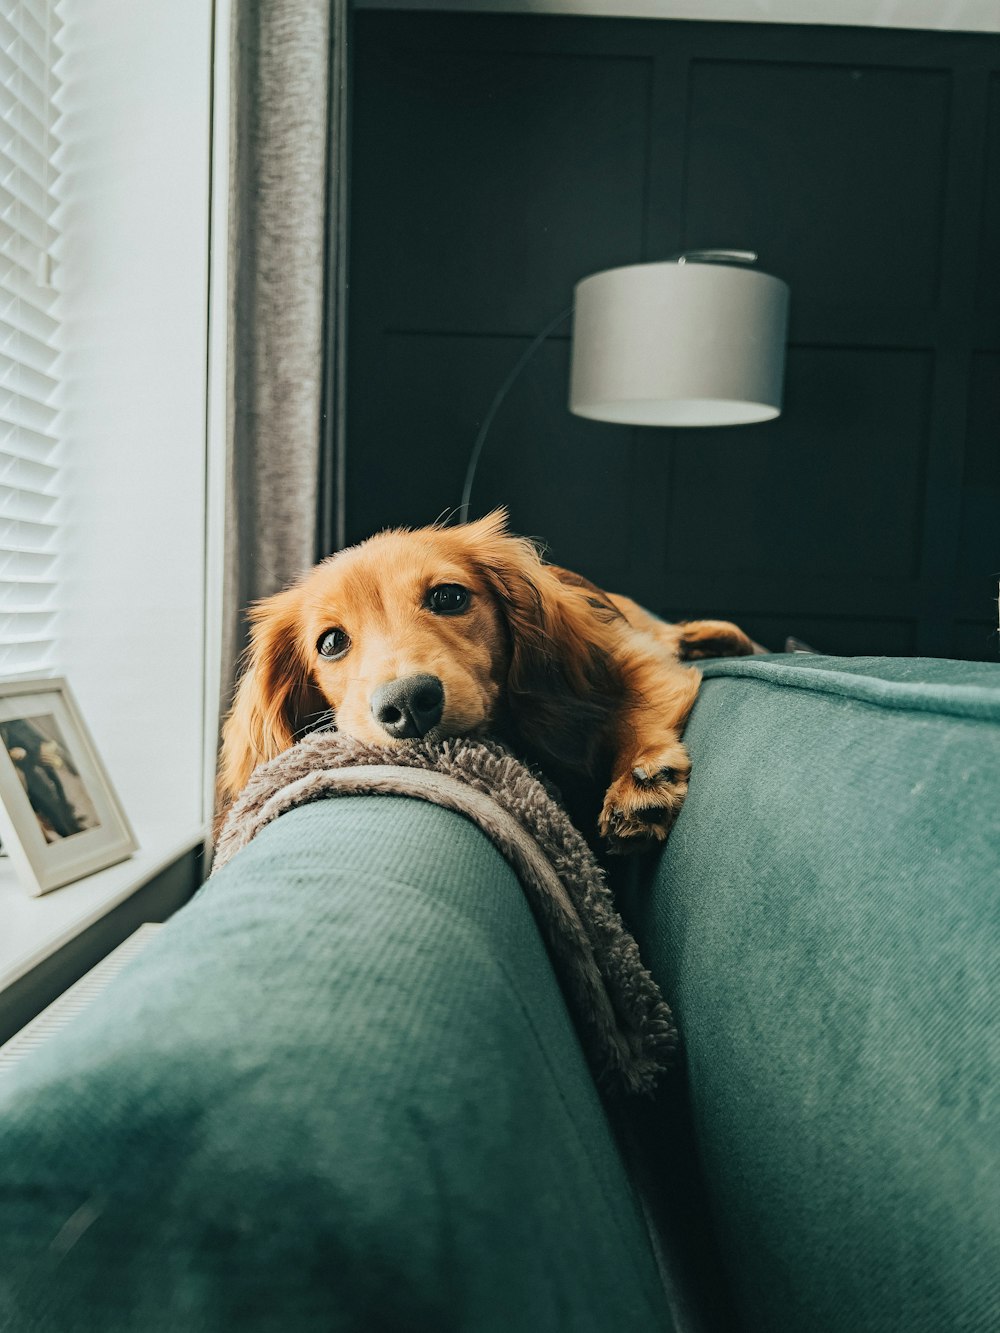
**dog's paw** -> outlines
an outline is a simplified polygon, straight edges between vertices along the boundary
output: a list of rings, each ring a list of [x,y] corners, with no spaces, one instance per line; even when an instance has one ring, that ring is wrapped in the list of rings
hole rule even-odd
[[[687,792],[690,762],[682,745],[677,744],[658,754],[643,757],[629,770],[613,782],[606,795],[598,826],[609,852],[619,854],[645,850],[665,839],[676,818]]]
[[[707,658],[750,655],[763,650],[737,626],[731,622],[712,620],[681,622],[681,633],[678,645],[678,655],[682,661],[693,661]]]

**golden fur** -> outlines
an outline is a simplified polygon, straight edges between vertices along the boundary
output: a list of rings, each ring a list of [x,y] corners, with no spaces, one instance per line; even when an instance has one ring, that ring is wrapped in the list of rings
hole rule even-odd
[[[256,765],[281,753],[315,723],[334,719],[339,730],[356,738],[396,745],[373,714],[372,694],[380,685],[418,675],[437,676],[444,688],[443,713],[425,739],[496,734],[571,791],[582,781],[599,799],[598,830],[614,850],[627,850],[665,837],[686,793],[690,762],[679,737],[698,691],[699,673],[682,665],[682,659],[708,655],[751,653],[754,645],[736,626],[715,620],[666,625],[626,598],[604,593],[579,576],[543,563],[533,543],[507,533],[503,511],[463,526],[388,531],[330,557],[289,588],[254,605],[248,660],[224,729],[218,792],[223,808],[241,790]],[[459,614],[438,614],[429,608],[429,591],[446,584],[468,590],[468,606]],[[335,628],[349,636],[350,646],[336,661],[321,657],[317,645]]]

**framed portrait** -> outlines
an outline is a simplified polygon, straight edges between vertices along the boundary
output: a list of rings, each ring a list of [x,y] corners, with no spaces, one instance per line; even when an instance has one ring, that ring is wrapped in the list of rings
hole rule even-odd
[[[31,895],[41,895],[125,859],[137,849],[135,837],[67,685],[61,677],[0,683],[0,837],[20,880]]]

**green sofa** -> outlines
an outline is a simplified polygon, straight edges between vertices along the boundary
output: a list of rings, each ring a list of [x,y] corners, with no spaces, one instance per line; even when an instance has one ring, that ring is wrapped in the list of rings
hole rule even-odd
[[[138,1330],[601,1330],[991,1333],[1000,1327],[997,993],[1000,874],[1000,666],[936,661],[783,657],[711,662],[687,734],[695,765],[689,798],[662,856],[615,867],[623,909],[678,1016],[685,1058],[654,1102],[601,1104],[517,881],[489,842],[460,816],[412,799],[344,798],[296,809],[269,825],[163,929],[138,960],[70,1026],[0,1083],[0,1329],[14,1333]]]

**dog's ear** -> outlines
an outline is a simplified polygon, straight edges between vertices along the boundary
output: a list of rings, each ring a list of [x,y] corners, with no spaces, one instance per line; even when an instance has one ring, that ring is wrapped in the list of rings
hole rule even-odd
[[[544,564],[534,543],[506,532],[506,513],[501,509],[465,527],[470,557],[501,611],[508,633],[509,661],[506,682],[506,710],[518,740],[526,744],[543,765],[548,761],[579,772],[592,773],[608,737],[609,723],[623,696],[623,683],[605,646],[607,624],[619,614],[605,598],[592,596],[585,582],[565,583],[556,568]]]
[[[295,586],[258,602],[250,609],[251,639],[232,707],[224,726],[219,768],[218,793],[220,803],[228,803],[240,792],[256,766],[289,748],[312,717],[328,706],[314,683],[303,656],[299,633],[301,621],[301,590]]]

